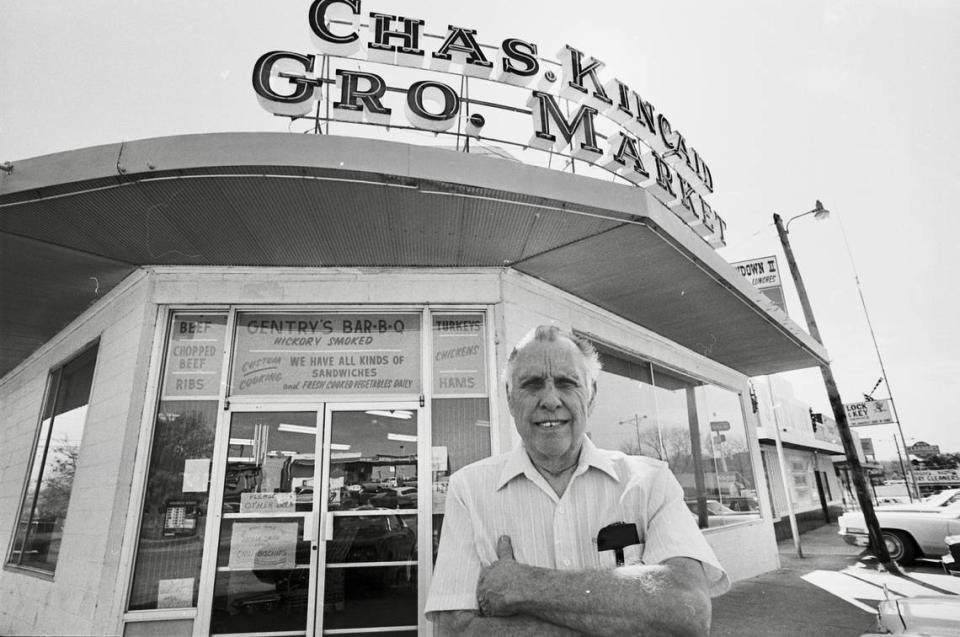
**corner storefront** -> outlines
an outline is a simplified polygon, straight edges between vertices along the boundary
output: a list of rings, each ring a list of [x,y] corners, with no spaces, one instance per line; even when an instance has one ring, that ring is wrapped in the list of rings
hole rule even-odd
[[[10,272],[44,258],[74,294],[55,294],[54,280],[39,282],[33,294],[10,294],[13,308],[28,315],[42,301],[67,313],[84,293],[93,303],[48,337],[20,360],[0,383],[7,420],[4,428],[3,533],[10,539],[1,587],[17,612],[5,611],[4,629],[14,631],[146,634],[193,634],[386,628],[411,634],[427,631],[421,613],[448,476],[468,462],[510,448],[516,441],[497,374],[512,343],[536,324],[554,321],[594,339],[606,364],[590,434],[597,443],[668,460],[710,541],[734,578],[748,577],[778,565],[747,378],[756,374],[813,364],[823,352],[793,325],[761,309],[762,299],[699,238],[643,191],[470,154],[365,140],[324,138],[321,158],[302,136],[245,134],[157,139],[125,145],[124,158],[155,166],[138,176],[116,175],[117,147],[89,149],[22,162],[3,193],[6,266]],[[107,293],[93,285],[129,269]],[[64,478],[60,490],[51,489],[51,476]]]
[[[511,37],[497,47],[479,45],[471,29],[451,26],[427,57],[420,20],[371,12],[369,29],[359,24],[360,0],[316,0],[308,14],[318,53],[268,51],[254,64],[253,91],[266,109],[318,134],[232,133],[175,136],[105,145],[14,162],[0,177],[0,247],[3,253],[0,377],[0,537],[8,538],[0,586],[0,633],[164,635],[245,634],[430,634],[422,615],[450,475],[468,463],[517,444],[498,374],[513,343],[537,324],[556,322],[595,341],[605,363],[589,434],[597,445],[662,458],[680,480],[691,512],[734,580],[777,568],[776,540],[748,378],[824,363],[825,351],[715,253],[727,226],[706,201],[714,186],[708,163],[653,105],[619,80],[602,78],[602,63],[567,45],[556,62],[538,56],[536,44]]]

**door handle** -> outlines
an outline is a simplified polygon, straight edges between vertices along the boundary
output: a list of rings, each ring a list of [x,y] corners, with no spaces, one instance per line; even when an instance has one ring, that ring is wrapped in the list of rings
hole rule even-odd
[[[334,532],[334,528],[333,521],[334,517],[329,511],[326,515],[326,521],[325,528],[324,541],[329,541],[333,540]]]
[[[304,515],[304,525],[303,536],[305,540],[312,542],[313,540],[313,518],[314,514],[312,511]]]

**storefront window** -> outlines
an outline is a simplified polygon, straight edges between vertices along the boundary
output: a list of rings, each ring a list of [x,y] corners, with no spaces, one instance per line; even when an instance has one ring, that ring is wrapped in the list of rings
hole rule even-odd
[[[705,385],[698,389],[698,408],[702,414],[701,421],[705,419],[709,427],[709,433],[703,435],[702,446],[705,465],[705,490],[711,525],[723,525],[759,518],[759,505],[753,471],[753,467],[740,398],[738,394],[713,385]]]
[[[630,359],[610,349],[601,347],[602,370],[598,385],[598,395],[588,434],[597,446],[655,458],[666,462],[683,488],[687,505],[702,527],[721,526],[759,518],[759,511],[739,395],[718,387],[704,384],[640,360]]]
[[[155,423],[134,574],[128,608],[132,610],[195,607],[197,602],[208,498],[210,465],[213,454],[226,323],[226,314],[177,314],[172,317],[166,348],[161,395]]]
[[[22,499],[19,521],[7,563],[53,573],[56,568],[64,526],[79,454],[97,355],[97,347],[92,347],[62,367],[52,372],[48,380],[39,433],[27,485]]]
[[[436,547],[450,473],[491,453],[486,313],[451,310],[430,315],[427,331],[420,312],[237,311],[230,355],[225,366],[228,313],[181,312],[171,316],[129,610],[188,608],[210,601],[210,633],[304,630],[309,603],[316,603],[325,630],[357,631],[393,627],[398,634],[418,624],[418,567],[429,558],[418,554],[417,536],[424,516],[432,516]],[[201,591],[201,568],[207,512],[211,501],[220,508],[219,540]],[[417,411],[417,396],[431,392],[432,449],[429,459],[417,454],[425,410]],[[429,501],[418,493],[418,475],[429,466],[433,477]],[[319,559],[309,546],[318,533],[327,534],[325,559]],[[209,483],[222,481],[222,492],[209,497]],[[433,353],[429,361],[420,361],[425,347]],[[213,453],[218,434],[225,448]],[[266,409],[272,401],[285,407],[281,410]]]
[[[480,313],[468,314],[438,314],[433,316],[433,377],[434,399],[432,403],[432,476],[433,556],[435,560],[443,518],[447,488],[450,476],[464,466],[490,455],[489,399],[487,395],[486,338],[484,315]]]

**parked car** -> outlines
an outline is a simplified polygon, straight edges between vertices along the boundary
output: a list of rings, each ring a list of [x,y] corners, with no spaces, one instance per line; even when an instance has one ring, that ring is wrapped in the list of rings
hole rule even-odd
[[[389,487],[384,492],[374,495],[368,499],[368,503],[374,507],[390,509],[395,509],[416,508],[417,504],[417,489],[414,487]]]
[[[400,516],[391,514],[378,514],[367,516],[355,516],[340,518],[332,541],[327,543],[327,563],[346,562],[384,562],[415,559],[416,551],[416,532],[410,521]]]
[[[706,505],[709,527],[722,526],[741,522],[755,518],[758,512],[756,511],[743,511],[735,510],[727,506],[716,500],[708,499]],[[694,516],[698,516],[697,500],[689,498],[686,502],[688,508]]]
[[[960,637],[960,624],[957,620],[960,615],[960,596],[951,595],[925,596],[889,599],[880,602],[877,611],[877,629],[860,637],[873,637],[892,634],[896,635],[950,637]]]
[[[904,510],[891,507],[876,507],[875,512],[891,559],[908,565],[920,556],[938,560],[944,551],[944,538],[949,535],[960,534],[960,502],[934,509]],[[868,533],[862,513],[858,512],[846,512],[838,519],[839,533],[848,544],[859,546],[869,546]]]
[[[960,502],[960,489],[947,489],[925,497],[918,501],[910,502],[904,502],[902,499],[898,502],[890,504],[883,503],[881,498],[880,508],[886,511],[891,510],[914,511],[935,511],[951,505]]]

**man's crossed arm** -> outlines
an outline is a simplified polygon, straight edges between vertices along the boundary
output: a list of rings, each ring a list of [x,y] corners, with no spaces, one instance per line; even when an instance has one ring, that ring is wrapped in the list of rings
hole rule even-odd
[[[705,573],[699,561],[682,557],[671,558],[658,565],[639,565],[623,566],[612,570],[562,571],[525,565],[515,561],[509,536],[501,536],[497,548],[498,560],[482,570],[476,590],[481,611],[446,611],[437,613],[434,619],[440,635],[595,635],[628,635],[703,636],[709,634],[711,605]]]

